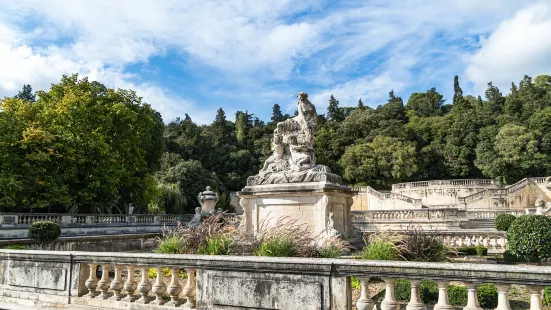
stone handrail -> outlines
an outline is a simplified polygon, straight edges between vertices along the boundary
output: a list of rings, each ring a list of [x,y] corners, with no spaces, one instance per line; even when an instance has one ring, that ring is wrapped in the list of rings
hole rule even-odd
[[[525,178],[519,181],[514,184],[507,186],[503,188],[495,189],[487,189],[473,194],[465,197],[457,198],[460,203],[466,204],[474,202],[486,197],[495,196],[504,196],[508,195],[513,194],[524,188],[531,183],[537,184],[541,184],[545,183],[546,177],[535,177],[531,178]]]
[[[498,181],[491,179],[451,179],[449,180],[433,180],[427,181],[409,182],[393,184],[392,186],[393,190],[397,189],[410,188],[426,187],[433,186],[445,185],[460,186],[494,186],[499,185]]]
[[[357,187],[352,187],[352,191],[362,192],[365,191],[371,195],[372,195],[382,200],[386,200],[395,199],[407,202],[415,205],[419,205],[419,207],[422,203],[422,199],[418,199],[406,196],[398,193],[388,192],[383,192],[376,190],[369,186],[355,186]]]
[[[128,215],[114,214],[66,214],[44,213],[0,213],[0,227],[26,227],[35,222],[45,220],[55,222],[63,226],[108,225],[135,225],[140,224],[159,225],[161,224],[176,225],[178,221],[189,222],[192,218],[194,214],[168,215],[161,215],[139,214]],[[235,221],[235,214],[224,213],[224,217]]]
[[[464,214],[456,208],[445,208],[437,209],[431,208],[429,209],[415,209],[393,210],[373,210],[351,211],[352,221],[355,222],[361,221],[394,220],[418,220],[422,219],[426,220],[437,219],[456,219]]]
[[[525,212],[525,211],[521,209],[515,210],[507,209],[503,209],[505,210],[482,210],[470,211],[466,211],[467,217],[467,218],[472,219],[494,219],[498,216],[502,214],[511,214],[516,216],[520,216],[526,213]]]
[[[448,285],[451,280],[466,283],[468,292],[467,309],[481,309],[477,299],[477,283],[495,283],[498,290],[498,309],[510,309],[508,294],[511,284],[526,285],[530,294],[530,309],[542,310],[542,289],[551,284],[551,267],[539,266],[514,266],[487,264],[462,264],[328,259],[284,258],[229,256],[171,255],[136,253],[57,252],[35,251],[0,250],[3,271],[0,287],[0,302],[15,304],[83,309],[93,308],[116,309],[166,309],[166,306],[193,309],[216,309],[221,308],[244,309],[273,309],[275,304],[280,309],[302,309],[347,310],[352,308],[349,276],[357,276],[360,280],[360,297],[355,304],[358,310],[372,310],[374,304],[368,289],[368,280],[374,277],[383,278],[387,292],[381,303],[381,309],[394,309],[399,306],[393,291],[395,279],[405,279],[411,282],[411,299],[408,304],[408,309],[425,309],[418,292],[421,280],[437,280],[439,291],[437,309],[453,309],[449,303]],[[156,278],[153,286],[149,281],[148,272],[152,267],[156,270]],[[165,267],[171,272],[169,277],[164,274]],[[185,272],[184,280],[180,275]]]

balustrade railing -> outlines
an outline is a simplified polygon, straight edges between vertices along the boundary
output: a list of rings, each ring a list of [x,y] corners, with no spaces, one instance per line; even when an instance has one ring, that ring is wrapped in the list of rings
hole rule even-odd
[[[449,180],[434,180],[426,181],[410,182],[393,184],[392,186],[393,190],[397,189],[412,188],[426,187],[433,186],[444,186],[448,185],[457,186],[498,186],[499,182],[495,180],[491,179],[453,179]]]
[[[456,208],[449,208],[435,209],[431,208],[429,209],[417,209],[395,210],[373,210],[351,211],[352,221],[364,221],[371,220],[369,221],[386,220],[427,220],[436,219],[434,220],[443,219],[455,219],[464,214]]]
[[[30,300],[40,305],[55,306],[63,303],[102,309],[164,309],[160,305],[190,309],[212,309],[216,308],[249,309],[273,308],[276,303],[278,309],[324,309],[343,310],[352,308],[352,302],[348,297],[352,289],[348,277],[354,276],[360,279],[360,295],[355,304],[358,310],[373,310],[375,305],[368,284],[371,278],[381,278],[385,283],[385,294],[379,309],[396,309],[400,306],[395,294],[395,281],[399,279],[408,280],[411,285],[411,296],[406,309],[427,309],[420,297],[419,285],[422,280],[432,280],[437,282],[439,293],[435,309],[455,309],[449,304],[448,285],[451,281],[463,283],[467,289],[467,306],[463,309],[482,310],[477,298],[477,284],[492,283],[496,285],[498,293],[497,309],[511,309],[509,302],[509,291],[512,285],[525,285],[529,290],[530,310],[543,310],[542,291],[545,286],[551,285],[551,267],[541,266],[515,266],[488,264],[465,264],[329,259],[277,258],[230,256],[166,255],[135,253],[130,254],[110,253],[26,251],[0,250],[3,270],[1,283],[4,298],[11,302],[24,304]],[[61,277],[50,277],[48,282],[30,282],[20,285],[26,280],[18,277],[30,268],[25,266],[33,266],[37,278],[53,274],[68,275]],[[151,269],[155,269],[154,283],[150,282],[148,274]],[[72,298],[59,298],[61,294]]]
[[[525,210],[512,210],[507,209],[503,210],[482,210],[470,211],[466,211],[467,218],[472,219],[494,219],[498,216],[502,214],[511,214],[516,216],[520,216],[524,214],[525,214]]]

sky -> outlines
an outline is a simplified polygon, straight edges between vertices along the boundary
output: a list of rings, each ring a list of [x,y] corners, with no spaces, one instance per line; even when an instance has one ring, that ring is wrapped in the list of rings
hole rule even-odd
[[[36,0],[22,1],[0,0],[0,98],[17,94],[24,84],[30,84],[34,90],[46,90],[63,76],[75,73],[114,88],[132,89],[163,116],[165,123],[187,114],[200,125],[213,122],[217,109],[222,107],[229,119],[233,119],[236,111],[247,111],[268,122],[275,103],[279,104],[285,113],[294,113],[297,92],[306,92],[319,111],[324,113],[331,93],[337,98],[342,106],[355,106],[360,97],[365,104],[373,107],[385,103],[390,89],[407,101],[412,92],[423,92],[434,87],[451,102],[454,75],[458,75],[465,94],[482,95],[490,80],[505,93],[526,74],[535,77],[541,74],[551,74],[551,1],[505,0],[342,0],[160,0],[156,1],[128,0]]]

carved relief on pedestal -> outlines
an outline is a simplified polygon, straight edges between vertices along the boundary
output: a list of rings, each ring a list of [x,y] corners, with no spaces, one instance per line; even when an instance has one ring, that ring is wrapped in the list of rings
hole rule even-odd
[[[333,204],[330,200],[328,195],[323,195],[321,201],[321,210],[325,212],[325,225],[324,232],[327,237],[331,237],[340,235],[339,234],[339,232],[335,229]]]
[[[249,199],[245,198],[240,198],[240,204],[243,209],[243,217],[240,225],[239,228],[248,233],[252,232],[251,225],[251,211],[249,208]]]

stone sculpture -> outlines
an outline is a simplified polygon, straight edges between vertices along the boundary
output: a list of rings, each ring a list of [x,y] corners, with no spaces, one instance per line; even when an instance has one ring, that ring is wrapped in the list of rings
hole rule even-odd
[[[325,166],[316,164],[316,160],[314,152],[314,138],[317,122],[317,115],[315,107],[308,99],[307,93],[301,92],[298,95],[298,115],[290,119],[277,123],[272,140],[272,149],[273,153],[265,162],[258,175],[249,177],[247,181],[248,186],[271,184],[326,181],[339,184],[343,184],[341,177],[331,173],[329,168]]]
[[[197,198],[199,203],[201,206],[201,210],[202,212],[213,213],[215,212],[215,208],[216,204],[217,203],[219,198],[217,193],[212,191],[210,186],[207,186],[205,191],[199,193]]]

